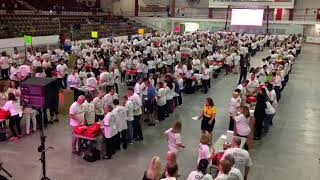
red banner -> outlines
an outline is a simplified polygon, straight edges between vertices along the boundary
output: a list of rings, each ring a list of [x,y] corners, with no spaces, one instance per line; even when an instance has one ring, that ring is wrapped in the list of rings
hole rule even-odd
[[[281,20],[282,18],[282,13],[283,9],[281,8],[277,8],[276,11],[276,16],[275,20]]]

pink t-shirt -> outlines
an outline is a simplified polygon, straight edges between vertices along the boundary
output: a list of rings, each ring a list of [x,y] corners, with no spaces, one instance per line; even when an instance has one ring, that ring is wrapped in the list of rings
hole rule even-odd
[[[167,130],[166,129],[165,134],[167,134],[168,140],[168,144],[169,150],[176,153],[177,151],[178,153],[179,148],[178,144],[179,144],[183,143],[181,141],[181,137],[180,133],[173,133],[172,131],[173,129],[171,128]]]

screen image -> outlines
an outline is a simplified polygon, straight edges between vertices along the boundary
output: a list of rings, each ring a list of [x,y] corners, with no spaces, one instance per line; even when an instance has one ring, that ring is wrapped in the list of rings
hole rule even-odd
[[[236,25],[255,26],[262,26],[263,22],[263,18],[264,10],[262,9],[232,9],[231,24],[232,25]]]

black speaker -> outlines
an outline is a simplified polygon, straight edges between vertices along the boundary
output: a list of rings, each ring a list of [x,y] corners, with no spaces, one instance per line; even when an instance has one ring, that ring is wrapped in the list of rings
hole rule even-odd
[[[26,106],[24,107],[43,108],[58,108],[59,100],[59,91],[58,82],[56,78],[37,78],[33,77],[28,79],[20,84],[21,94],[21,105]]]

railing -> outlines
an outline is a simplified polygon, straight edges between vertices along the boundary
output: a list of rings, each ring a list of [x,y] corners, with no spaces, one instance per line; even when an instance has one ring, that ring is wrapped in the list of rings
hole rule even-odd
[[[130,19],[137,22],[142,24],[143,25],[150,27],[159,31],[167,31],[167,29],[161,28],[150,23],[146,21],[144,21],[140,19],[133,16],[128,16],[129,18]]]
[[[294,9],[293,11],[293,15],[292,20],[289,20],[289,10],[285,9],[283,10],[283,14],[281,20],[279,20],[279,22],[284,21],[298,21],[302,23],[319,22],[320,22],[320,18],[317,18],[317,13],[314,13],[319,9],[315,8],[314,9],[308,8],[310,9]],[[208,8],[189,8],[187,11],[183,12],[180,11],[175,13],[175,18],[185,18],[204,19],[208,19]],[[214,9],[213,12],[213,19],[221,20],[225,20],[226,19],[227,9],[225,8],[223,9]],[[170,18],[167,13],[147,12],[139,12],[139,17],[157,17]],[[131,17],[134,15],[134,11],[129,11],[125,12],[121,12],[119,15],[121,14],[122,16]],[[274,9],[270,9],[269,12],[269,21],[273,21],[275,20]],[[230,20],[231,18],[231,11],[228,11],[229,15],[228,19]],[[265,16],[266,16],[267,11],[266,13],[265,11]],[[266,20],[266,17],[263,19]]]

